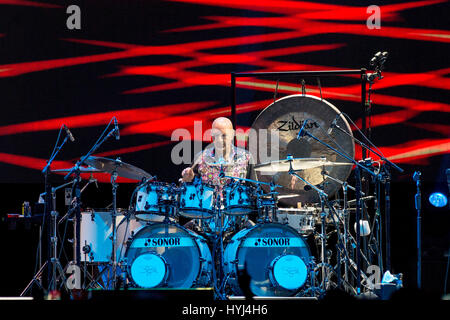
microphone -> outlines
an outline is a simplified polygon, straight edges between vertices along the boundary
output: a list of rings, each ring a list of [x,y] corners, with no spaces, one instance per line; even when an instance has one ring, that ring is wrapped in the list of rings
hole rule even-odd
[[[63,123],[63,127],[66,132],[67,135],[71,141],[72,142],[76,141],[75,140],[74,136],[73,136],[68,127],[64,124]]]
[[[92,182],[96,183],[95,184],[97,189],[98,189],[97,179],[93,177],[93,176],[92,172],[89,180],[89,182],[93,183]]]
[[[121,139],[120,138],[120,133],[118,125],[118,122],[116,118],[114,117],[115,134],[116,141],[117,140]]]
[[[340,114],[338,115],[337,115],[330,125],[329,129],[327,131],[328,136],[330,133],[331,135],[331,133],[333,129],[334,128],[336,127],[338,118],[339,118]]]
[[[416,182],[420,181],[421,173],[420,171],[415,171],[413,175],[413,180]]]
[[[305,128],[306,124],[309,120],[310,119],[305,119],[302,125],[302,126],[299,131],[297,136],[297,140],[301,139],[299,138],[302,137],[304,136],[304,132],[303,132]]]
[[[223,178],[225,175],[223,168],[223,166],[221,163],[220,167],[219,178]]]

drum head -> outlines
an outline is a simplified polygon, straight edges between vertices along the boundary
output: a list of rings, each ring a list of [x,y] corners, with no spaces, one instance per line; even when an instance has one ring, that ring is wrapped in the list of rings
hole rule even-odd
[[[149,252],[139,255],[133,262],[130,269],[131,276],[133,280],[137,285],[141,287],[148,288],[156,287],[162,283],[168,275],[166,264],[164,260],[161,256],[153,254]]]
[[[251,278],[250,288],[255,295],[262,296],[290,296],[296,293],[306,280],[307,273],[305,269],[310,259],[311,254],[308,245],[298,234],[294,229],[288,226],[276,223],[268,223],[254,226],[243,238],[237,252],[238,266],[239,271],[246,268],[248,273]],[[288,284],[290,278],[294,283]]]
[[[190,288],[193,284],[197,277],[200,269],[200,251],[192,235],[179,225],[159,223],[142,228],[134,237],[126,253],[128,269],[128,273],[134,283],[138,286],[150,288],[151,287]],[[141,280],[142,271],[152,275],[151,279]],[[164,270],[160,263],[164,264]],[[165,281],[157,281],[161,278]]]

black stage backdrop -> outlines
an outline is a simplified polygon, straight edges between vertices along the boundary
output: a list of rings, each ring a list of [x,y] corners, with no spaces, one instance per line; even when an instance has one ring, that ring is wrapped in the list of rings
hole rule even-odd
[[[391,159],[406,170],[402,176],[394,172],[392,190],[392,272],[405,274],[405,285],[413,287],[415,283],[416,240],[413,172],[420,169],[423,178],[424,228],[424,288],[442,292],[446,258],[450,240],[448,207],[437,209],[430,206],[427,199],[432,191],[449,192],[444,170],[449,167],[449,53],[448,2],[441,0],[417,1],[346,1],[339,4],[329,1],[249,0],[245,1],[197,0],[150,1],[137,0],[52,1],[0,0],[0,87],[3,115],[0,119],[0,168],[2,231],[1,295],[18,295],[34,273],[37,229],[19,223],[15,228],[4,219],[7,213],[19,212],[23,201],[37,202],[39,193],[44,192],[42,169],[52,150],[62,122],[69,127],[77,141],[67,143],[53,164],[52,169],[69,167],[88,151],[114,115],[118,118],[121,131],[121,140],[110,139],[96,152],[97,156],[116,157],[156,175],[161,181],[176,182],[183,166],[173,164],[170,155],[175,142],[170,142],[173,130],[184,127],[192,133],[195,120],[202,120],[204,130],[216,116],[230,116],[230,72],[250,71],[327,70],[369,67],[369,60],[378,51],[389,51],[384,78],[374,84],[372,112],[370,123],[372,141]],[[237,126],[248,130],[255,118],[272,100],[275,82],[238,78]],[[360,88],[356,77],[321,78],[323,96],[361,126]],[[100,182],[99,189],[90,186],[83,201],[89,207],[106,207],[111,201],[109,178],[105,175],[96,175]],[[119,207],[127,207],[135,181],[119,178]],[[279,97],[300,92],[299,82],[279,82]],[[380,25],[374,27],[367,9],[371,4],[381,7]],[[69,5],[76,5],[80,10],[80,29],[67,28],[77,20]],[[306,93],[318,95],[316,79],[306,79]],[[63,181],[61,174],[51,177],[55,186]],[[63,195],[58,197],[59,211],[64,212]]]

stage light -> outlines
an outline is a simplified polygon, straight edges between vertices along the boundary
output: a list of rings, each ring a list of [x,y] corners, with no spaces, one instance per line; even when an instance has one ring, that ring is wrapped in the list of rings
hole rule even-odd
[[[446,206],[448,202],[447,198],[444,194],[437,192],[433,193],[432,193],[429,198],[429,202],[435,207],[444,207]]]

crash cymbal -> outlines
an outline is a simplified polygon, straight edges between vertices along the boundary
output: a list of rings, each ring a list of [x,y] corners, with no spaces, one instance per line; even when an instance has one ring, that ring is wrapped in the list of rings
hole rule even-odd
[[[291,165],[293,170],[303,170],[321,167],[339,166],[346,165],[352,165],[352,163],[340,162],[334,162],[328,161],[324,158],[288,158],[276,161],[268,162],[261,164],[255,165],[255,171],[268,173],[269,172],[274,173],[283,172],[287,172],[291,169]]]
[[[90,156],[85,161],[85,163],[97,169],[111,174],[115,171],[118,176],[135,180],[140,180],[144,177],[150,180],[153,178],[150,174],[143,170],[130,164],[123,162],[119,159],[112,159],[100,157]]]
[[[350,163],[347,159],[338,155],[332,150],[321,144],[310,137],[306,136],[297,139],[297,135],[305,120],[310,118],[303,129],[317,138],[335,148],[344,150],[350,158],[354,158],[355,148],[350,127],[347,121],[338,109],[327,101],[314,96],[297,94],[284,97],[271,104],[260,113],[252,125],[252,129],[256,132],[258,141],[256,146],[267,146],[267,150],[256,150],[259,152],[252,152],[258,165],[281,159],[286,159],[288,154],[295,158],[325,158],[329,165],[326,169],[329,175],[342,181],[346,181],[352,169],[351,165],[334,165],[330,163]],[[284,187],[277,190],[281,195],[286,194],[298,193],[300,197],[280,199],[281,203],[295,207],[297,202],[311,203],[320,202],[316,191],[308,186],[302,181],[288,174],[287,170],[281,169],[286,164],[280,164],[264,171],[264,169],[255,172],[259,181],[274,182]],[[331,197],[339,190],[340,185],[328,178],[324,178],[322,174],[323,166],[315,167],[315,163],[304,160],[304,166],[308,165],[313,166],[297,173],[297,174],[315,186],[325,182],[324,191]],[[335,128],[330,130],[330,136],[339,144],[340,148],[327,135],[328,130],[335,119],[337,125],[350,134],[349,136]],[[278,135],[278,141],[272,141],[274,133]],[[270,155],[271,159],[261,159],[261,156]],[[302,161],[297,161],[300,167]]]
[[[104,171],[102,171],[92,167],[81,167],[79,168],[81,173],[99,173]],[[53,172],[63,172],[61,173],[69,172],[73,169],[71,168],[62,168],[64,169],[60,169],[50,170]]]
[[[282,199],[295,198],[300,196],[302,195],[296,194],[282,194],[284,195],[280,195],[279,194],[278,199]]]

